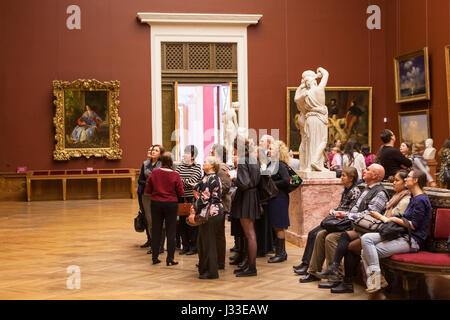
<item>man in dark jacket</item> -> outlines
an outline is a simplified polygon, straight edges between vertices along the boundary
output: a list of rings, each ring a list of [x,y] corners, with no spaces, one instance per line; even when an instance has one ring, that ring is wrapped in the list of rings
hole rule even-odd
[[[412,162],[401,153],[398,149],[394,148],[396,138],[394,134],[391,130],[386,129],[381,132],[380,138],[384,144],[381,148],[377,155],[376,162],[383,166],[385,170],[384,180],[388,180],[389,178],[394,176],[398,170],[403,169],[409,168],[412,166]]]

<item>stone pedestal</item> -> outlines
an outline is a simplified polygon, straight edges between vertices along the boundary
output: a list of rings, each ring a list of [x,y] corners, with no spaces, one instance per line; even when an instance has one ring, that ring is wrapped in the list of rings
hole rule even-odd
[[[436,160],[432,159],[428,160],[425,161],[430,169],[430,173],[436,183],[438,184],[438,176],[436,175],[437,169],[437,164]],[[427,186],[431,185],[429,184],[431,183],[427,183]]]
[[[289,210],[290,226],[286,233],[286,240],[298,246],[305,247],[306,243],[308,232],[320,224],[324,217],[329,214],[330,209],[336,208],[339,203],[344,188],[340,179],[304,179],[302,184],[294,191],[290,193],[290,201]]]
[[[309,171],[311,172],[303,171],[296,171],[297,173],[303,180],[308,179],[335,179],[336,177],[336,172],[334,171],[321,171],[323,172],[315,171]]]

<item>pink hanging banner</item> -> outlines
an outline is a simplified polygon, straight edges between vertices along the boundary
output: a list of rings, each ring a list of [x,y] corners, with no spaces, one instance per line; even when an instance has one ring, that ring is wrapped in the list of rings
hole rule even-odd
[[[215,86],[203,86],[203,127],[204,141],[203,148],[205,157],[209,155],[209,150],[208,146],[210,147],[214,142],[214,92]]]

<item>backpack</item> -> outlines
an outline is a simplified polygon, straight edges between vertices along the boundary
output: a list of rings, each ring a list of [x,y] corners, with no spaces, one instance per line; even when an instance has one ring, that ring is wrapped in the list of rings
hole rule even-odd
[[[289,166],[287,165],[288,170],[290,178],[289,186],[287,190],[288,193],[290,193],[299,187],[302,182],[302,180],[298,174]]]

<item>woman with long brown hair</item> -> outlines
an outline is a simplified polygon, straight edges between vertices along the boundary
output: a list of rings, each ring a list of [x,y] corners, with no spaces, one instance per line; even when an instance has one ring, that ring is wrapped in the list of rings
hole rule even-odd
[[[256,261],[257,245],[254,224],[255,220],[261,218],[262,213],[258,191],[257,187],[260,180],[260,169],[257,158],[253,157],[254,145],[247,139],[237,138],[234,142],[234,159],[237,170],[236,178],[232,180],[237,188],[234,199],[232,203],[231,214],[234,219],[239,219],[247,241],[248,251],[248,265],[244,266],[236,274],[237,277],[257,276]]]
[[[144,213],[145,217],[146,226],[147,242],[140,247],[142,248],[151,247],[151,229],[152,223],[151,219],[150,206],[151,199],[150,195],[145,193],[145,187],[149,176],[153,170],[161,167],[160,157],[165,151],[164,147],[160,145],[153,145],[148,149],[147,156],[147,160],[144,161],[141,167],[140,174],[138,180],[138,189],[137,191],[140,210]],[[162,242],[162,249],[163,247],[164,242]]]

